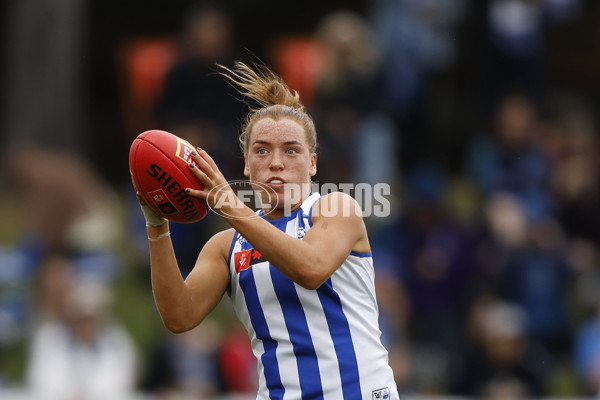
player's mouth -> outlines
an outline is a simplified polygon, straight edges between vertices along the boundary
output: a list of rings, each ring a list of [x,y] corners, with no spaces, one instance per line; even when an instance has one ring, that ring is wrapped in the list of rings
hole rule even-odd
[[[270,187],[274,189],[283,187],[285,183],[285,182],[282,178],[278,177],[272,177],[267,180],[266,184]]]

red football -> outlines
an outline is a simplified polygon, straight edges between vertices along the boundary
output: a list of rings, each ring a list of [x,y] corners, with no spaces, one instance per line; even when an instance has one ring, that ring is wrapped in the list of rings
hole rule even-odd
[[[144,201],[155,211],[160,215],[174,222],[183,223],[191,223],[201,220],[207,215],[209,208],[205,201],[189,196],[184,190],[189,187],[201,190],[204,188],[189,169],[189,164],[193,162],[197,166],[190,156],[194,149],[190,143],[168,132],[159,130],[149,130],[138,135],[131,145],[129,156],[129,166],[133,181]]]

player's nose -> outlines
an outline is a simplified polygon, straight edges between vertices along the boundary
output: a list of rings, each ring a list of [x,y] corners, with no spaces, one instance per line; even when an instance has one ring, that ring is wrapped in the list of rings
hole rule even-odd
[[[272,169],[283,169],[284,165],[283,158],[282,154],[278,151],[274,151],[272,157],[271,156],[269,167]]]

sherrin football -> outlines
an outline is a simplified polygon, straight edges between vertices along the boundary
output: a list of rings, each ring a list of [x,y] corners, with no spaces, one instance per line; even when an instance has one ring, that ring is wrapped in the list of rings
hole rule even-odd
[[[149,130],[138,135],[132,143],[129,154],[129,166],[133,182],[143,200],[157,213],[171,221],[179,223],[191,223],[199,221],[207,215],[209,208],[205,201],[189,196],[184,190],[189,187],[202,190],[203,186],[192,173],[189,168],[190,162],[197,166],[190,156],[195,149],[190,143],[171,133],[159,130]]]

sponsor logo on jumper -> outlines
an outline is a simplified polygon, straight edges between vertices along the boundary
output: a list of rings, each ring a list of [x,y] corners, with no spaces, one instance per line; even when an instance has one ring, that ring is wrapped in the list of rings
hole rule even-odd
[[[149,176],[155,179],[155,181],[161,184],[166,192],[161,189],[148,193],[162,211],[160,204],[167,204],[165,207],[169,210],[174,210],[169,213],[165,212],[165,214],[171,214],[181,210],[186,218],[186,219],[191,220],[197,216],[198,211],[192,198],[185,192],[185,188],[172,176],[165,171],[158,164],[151,164],[146,171]],[[166,193],[167,192],[172,195],[170,201]],[[157,196],[156,199],[152,196]],[[175,204],[171,201],[174,200]]]
[[[245,270],[255,264],[266,261],[260,252],[255,249],[251,249],[247,250],[244,250],[234,253],[234,261],[236,273],[239,273],[243,270]]]
[[[389,398],[389,388],[385,387],[377,390],[372,391],[372,400],[388,400]]]

